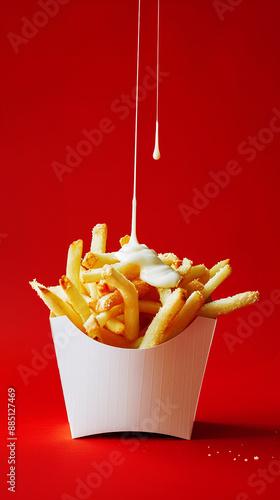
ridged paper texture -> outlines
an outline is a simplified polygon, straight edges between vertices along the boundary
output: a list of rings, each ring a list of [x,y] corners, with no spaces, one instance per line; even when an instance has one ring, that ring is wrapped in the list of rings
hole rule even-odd
[[[119,431],[134,431],[153,432],[190,439],[202,382],[216,322],[216,320],[199,317],[182,333],[170,341],[150,349],[127,349],[108,346],[89,338],[75,327],[65,316],[50,319],[57,360],[71,432],[73,438],[95,434]]]

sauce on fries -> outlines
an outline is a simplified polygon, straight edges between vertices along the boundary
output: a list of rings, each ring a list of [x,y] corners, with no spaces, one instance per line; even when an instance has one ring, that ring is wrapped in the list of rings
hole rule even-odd
[[[140,278],[149,284],[157,287],[168,288],[174,288],[182,278],[176,271],[162,261],[154,250],[150,249],[144,244],[139,244],[136,238],[131,238],[128,244],[124,245],[121,250],[115,253],[116,258],[123,262],[135,264],[140,267]]]
[[[136,88],[135,137],[131,236],[124,236],[120,241],[121,249],[115,252],[106,252],[107,234],[107,224],[96,224],[93,229],[90,250],[83,258],[83,240],[77,240],[70,245],[67,258],[66,275],[62,274],[58,286],[46,287],[34,280],[30,284],[51,311],[51,316],[67,316],[79,330],[93,339],[116,347],[127,348],[149,348],[170,340],[188,327],[197,316],[213,318],[233,311],[254,303],[259,299],[259,292],[244,292],[234,296],[211,301],[213,293],[232,272],[228,259],[220,261],[209,269],[203,264],[193,265],[192,261],[187,258],[180,259],[172,253],[158,254],[143,244],[139,244],[136,234],[136,184],[138,97],[140,6],[139,0],[138,15],[137,69]],[[153,155],[154,159],[160,159],[158,139],[158,84],[159,62],[159,0],[158,1],[157,49],[157,98],[155,148]]]

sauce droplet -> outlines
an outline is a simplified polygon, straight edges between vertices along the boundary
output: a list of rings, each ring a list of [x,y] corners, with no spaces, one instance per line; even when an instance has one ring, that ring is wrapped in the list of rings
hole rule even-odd
[[[156,125],[155,140],[155,145],[153,154],[153,158],[156,160],[160,159],[161,155],[160,154],[159,148],[158,125],[158,121],[156,121]]]

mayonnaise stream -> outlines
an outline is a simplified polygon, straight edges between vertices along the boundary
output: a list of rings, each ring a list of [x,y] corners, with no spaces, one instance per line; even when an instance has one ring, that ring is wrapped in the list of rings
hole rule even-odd
[[[118,261],[136,264],[140,267],[140,278],[142,279],[151,285],[164,288],[174,288],[182,277],[174,269],[162,262],[154,250],[150,249],[144,244],[139,244],[136,234],[136,171],[137,149],[137,129],[138,107],[138,91],[139,69],[139,44],[140,22],[140,0],[139,0],[138,19],[138,33],[137,56],[136,98],[135,129],[135,143],[134,166],[134,182],[133,189],[132,212],[131,237],[129,243],[124,245],[115,255]],[[155,155],[158,159],[160,157],[158,145],[158,122],[157,122]]]
[[[159,145],[159,20],[160,4],[160,0],[158,0],[158,4],[157,23],[157,72],[156,93],[156,120],[155,141],[155,145],[153,154],[153,158],[156,160],[160,159],[161,155],[160,156]]]

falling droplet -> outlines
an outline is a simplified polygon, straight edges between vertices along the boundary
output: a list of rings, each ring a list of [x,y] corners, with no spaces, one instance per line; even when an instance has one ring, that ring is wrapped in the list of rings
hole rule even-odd
[[[153,154],[153,158],[156,160],[160,159],[161,155],[160,156],[159,146],[159,142],[158,125],[158,121],[156,121],[156,125],[155,140],[155,145]]]

